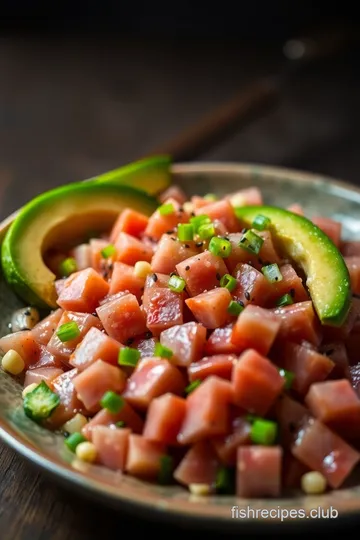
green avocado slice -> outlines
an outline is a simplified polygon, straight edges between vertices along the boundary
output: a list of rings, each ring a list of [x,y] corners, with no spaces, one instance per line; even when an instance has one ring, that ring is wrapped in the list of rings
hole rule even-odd
[[[349,272],[342,255],[330,239],[316,226],[308,219],[281,208],[266,206],[245,206],[235,208],[236,216],[245,227],[251,227],[256,216],[260,214],[270,219],[269,230],[273,233],[274,239],[282,253],[294,262],[304,273],[306,277],[306,285],[309,291],[316,312],[322,324],[334,326],[342,326],[349,312],[351,300],[351,289]]]
[[[8,283],[22,299],[32,305],[42,308],[56,308],[55,274],[46,266],[43,256],[49,248],[66,249],[81,242],[93,231],[99,233],[110,229],[120,212],[128,206],[148,216],[159,206],[157,200],[144,192],[125,185],[103,182],[80,182],[67,185],[45,192],[25,205],[10,226],[3,241],[1,257],[4,276]]]

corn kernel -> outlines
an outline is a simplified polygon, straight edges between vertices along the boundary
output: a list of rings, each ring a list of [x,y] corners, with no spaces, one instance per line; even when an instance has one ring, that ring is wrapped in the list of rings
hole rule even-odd
[[[24,388],[22,392],[22,398],[26,398],[25,397],[28,393],[33,391],[38,385],[37,383],[31,383]]]
[[[137,261],[134,267],[134,275],[137,277],[145,279],[149,273],[150,274],[152,271],[151,266],[148,262],[144,261]]]
[[[15,350],[10,349],[2,358],[2,365],[3,369],[13,375],[18,375],[24,370],[25,366],[24,360],[22,358]]]
[[[82,428],[87,424],[87,418],[83,415],[79,413],[77,413],[74,417],[69,420],[62,426],[62,430],[70,434],[81,432]]]
[[[76,450],[76,456],[81,460],[89,463],[93,463],[96,460],[97,456],[97,451],[95,445],[92,443],[87,441],[81,443],[77,445]]]
[[[206,496],[210,494],[211,492],[210,485],[206,484],[199,484],[193,483],[195,484],[190,484],[189,487],[190,492],[194,495],[202,496]]]
[[[192,202],[188,201],[187,201],[183,204],[183,208],[186,213],[191,214],[194,210],[194,206]]]
[[[301,486],[303,491],[307,494],[321,494],[325,492],[327,483],[326,479],[322,473],[315,471],[310,472],[306,473],[302,476],[301,481]]]
[[[240,207],[245,205],[246,200],[243,194],[239,193],[237,193],[232,196],[229,199],[230,202],[233,207]]]

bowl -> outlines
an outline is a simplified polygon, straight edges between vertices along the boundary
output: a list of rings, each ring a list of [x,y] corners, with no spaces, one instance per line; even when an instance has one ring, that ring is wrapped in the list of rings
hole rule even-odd
[[[35,465],[72,489],[77,488],[82,493],[97,499],[103,504],[133,512],[146,517],[215,530],[239,532],[242,527],[266,527],[291,521],[298,528],[310,524],[304,517],[320,517],[315,512],[330,512],[333,508],[334,517],[351,517],[360,511],[360,479],[358,487],[347,487],[319,496],[308,496],[296,493],[276,499],[257,499],[245,500],[230,496],[194,496],[182,487],[157,486],[101,467],[80,462],[64,446],[62,436],[44,429],[27,418],[22,411],[21,384],[0,369],[0,437],[12,448]],[[251,186],[258,186],[262,191],[265,203],[285,207],[295,202],[303,205],[307,216],[321,215],[331,217],[342,222],[345,239],[360,239],[360,189],[340,181],[310,173],[260,165],[227,163],[174,164],[173,169],[174,182],[180,184],[189,195],[211,193],[221,195]],[[0,274],[0,300],[1,304],[0,327],[1,336],[9,332],[8,325],[13,311],[23,305],[6,284]],[[0,227],[0,234],[6,230],[8,219]]]

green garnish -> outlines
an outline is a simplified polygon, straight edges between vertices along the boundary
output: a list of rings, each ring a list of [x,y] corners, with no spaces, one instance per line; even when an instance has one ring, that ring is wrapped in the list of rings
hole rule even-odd
[[[293,304],[293,299],[291,295],[289,294],[285,294],[277,300],[276,305],[278,307],[282,307]]]
[[[114,245],[110,244],[109,245],[102,249],[101,252],[102,257],[106,259],[107,258],[111,257],[112,255],[116,254],[116,249]]]
[[[253,443],[263,445],[272,445],[275,441],[277,436],[278,428],[276,423],[272,421],[263,419],[255,419],[252,424],[250,435],[250,437]]]
[[[172,275],[168,281],[168,285],[169,289],[175,292],[179,293],[183,291],[186,285],[186,283],[184,279],[178,276],[174,275]]]
[[[252,227],[257,230],[262,231],[268,228],[271,222],[271,220],[267,217],[264,216],[260,214],[256,216],[252,224]]]
[[[263,238],[259,236],[251,230],[247,230],[242,236],[239,243],[239,246],[254,255],[258,255],[264,242]]]
[[[212,193],[207,193],[209,194],[206,194],[203,198],[208,201],[217,201],[218,199],[216,195]]]
[[[232,276],[229,274],[225,274],[220,280],[220,286],[228,289],[230,292],[234,290],[237,284],[237,280]]]
[[[244,305],[241,303],[237,301],[232,300],[229,304],[227,309],[228,313],[234,316],[238,316],[244,309]]]
[[[232,245],[230,241],[219,237],[212,237],[209,244],[209,250],[213,255],[222,257],[223,258],[229,257],[231,253],[232,249]]]
[[[279,371],[280,375],[285,378],[285,386],[284,384],[285,389],[290,389],[292,385],[293,381],[295,377],[295,373],[288,371],[284,369],[280,368]]]
[[[160,458],[160,468],[158,476],[158,483],[164,485],[165,485],[169,484],[172,480],[174,465],[173,459],[170,455],[165,455]]]
[[[188,241],[192,241],[194,236],[194,228],[192,224],[179,224],[177,234],[180,241],[184,241],[184,242]]]
[[[80,335],[80,330],[77,323],[75,321],[71,321],[61,325],[57,331],[57,337],[61,340],[59,341],[65,342],[70,341],[76,338]]]
[[[280,282],[283,278],[283,277],[279,268],[278,264],[274,263],[275,264],[270,264],[261,268],[261,270],[264,275],[268,280],[271,283]]]
[[[119,395],[112,391],[107,391],[101,399],[100,402],[101,407],[107,410],[112,414],[116,414],[121,410],[125,403],[123,398]]]
[[[126,426],[125,422],[122,420],[121,420],[117,422],[116,421],[115,426],[118,428],[122,428]]]
[[[75,259],[71,257],[65,259],[60,263],[59,268],[59,275],[63,277],[67,277],[71,275],[73,273],[77,271],[77,264]]]
[[[156,343],[154,351],[154,356],[157,357],[165,358],[170,359],[173,355],[173,351],[167,347],[162,345],[159,341],[158,343]]]
[[[200,385],[202,381],[199,379],[197,379],[193,381],[185,388],[185,393],[188,394],[189,394],[193,391]]]
[[[168,203],[161,205],[158,209],[159,214],[163,216],[171,214],[175,212],[175,209],[173,204],[171,203]]]
[[[40,421],[49,417],[58,406],[60,403],[60,398],[56,393],[52,391],[46,383],[43,381],[32,391],[27,393],[24,398],[23,405],[25,415],[35,421]]]
[[[118,357],[118,363],[119,365],[135,367],[137,364],[141,356],[140,352],[137,349],[129,347],[124,347],[120,349]]]
[[[190,218],[190,222],[193,226],[195,234],[196,233],[198,233],[199,227],[206,224],[210,224],[212,222],[211,221],[210,217],[204,214],[202,215],[194,216]]]
[[[68,436],[65,440],[65,444],[69,449],[70,451],[75,452],[77,446],[81,443],[87,441],[87,440],[79,431]]]
[[[233,494],[235,490],[235,473],[234,469],[230,468],[231,467],[220,466],[217,472],[216,477],[215,484],[216,492],[220,494]]]
[[[207,223],[200,225],[200,226],[198,230],[198,235],[201,240],[206,240],[213,237],[216,233],[214,225],[211,223]]]

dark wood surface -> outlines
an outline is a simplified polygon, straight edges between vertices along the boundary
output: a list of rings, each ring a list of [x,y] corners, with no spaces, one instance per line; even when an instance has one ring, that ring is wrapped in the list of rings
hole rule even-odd
[[[0,39],[0,218],[4,217],[35,195],[51,187],[91,176],[135,159],[160,146],[257,76],[279,66],[280,45],[263,45],[259,48],[230,41],[183,42],[179,39],[165,42],[107,39],[103,36],[83,38],[38,38],[7,36]],[[356,53],[321,63],[296,77],[284,92],[278,105],[267,114],[199,156],[199,160],[244,161],[281,165],[324,173],[359,184],[360,163],[359,104],[360,78]],[[68,492],[33,468],[0,443],[0,540],[84,540],[106,535],[115,538],[125,534],[124,526],[130,523],[133,533],[172,534],[169,527],[148,524],[141,520],[108,510]]]

